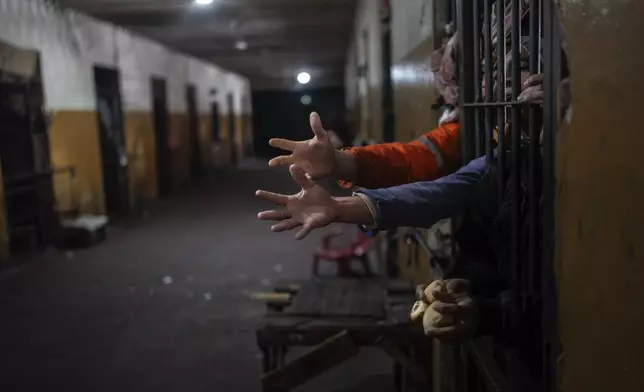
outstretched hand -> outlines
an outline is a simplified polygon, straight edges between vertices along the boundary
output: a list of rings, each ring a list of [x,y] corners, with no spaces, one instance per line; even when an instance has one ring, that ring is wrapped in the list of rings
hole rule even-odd
[[[335,164],[335,150],[332,141],[327,132],[323,127],[319,115],[313,111],[310,116],[310,123],[314,136],[312,139],[301,141],[295,141],[284,139],[271,139],[269,142],[270,146],[292,152],[292,154],[279,156],[269,161],[269,166],[274,167],[284,165],[295,165],[301,168],[314,180],[321,179],[327,177],[333,173]]]
[[[292,177],[303,189],[295,195],[285,195],[259,190],[255,194],[273,203],[285,207],[280,209],[263,211],[257,215],[260,220],[280,221],[271,227],[272,232],[280,232],[302,227],[294,237],[299,240],[305,238],[313,229],[324,227],[333,222],[337,215],[336,201],[320,186],[315,184],[307,176],[303,169],[292,164],[289,169]]]

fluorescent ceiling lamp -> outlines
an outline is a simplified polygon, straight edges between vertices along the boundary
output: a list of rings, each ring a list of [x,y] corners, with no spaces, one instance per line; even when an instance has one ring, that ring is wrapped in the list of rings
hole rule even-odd
[[[302,72],[297,75],[297,81],[301,84],[306,84],[310,82],[311,78],[310,74],[307,72]]]
[[[213,3],[213,0],[195,0],[195,3],[198,5],[208,5]]]

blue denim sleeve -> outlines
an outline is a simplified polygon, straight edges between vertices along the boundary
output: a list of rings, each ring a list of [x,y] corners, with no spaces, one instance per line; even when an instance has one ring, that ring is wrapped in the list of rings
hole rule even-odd
[[[430,227],[440,220],[454,216],[472,208],[476,201],[478,193],[487,189],[480,186],[482,180],[487,177],[489,170],[485,156],[472,161],[457,172],[433,181],[417,182],[384,189],[357,191],[367,196],[373,201],[379,210],[378,229],[386,229],[398,227]]]

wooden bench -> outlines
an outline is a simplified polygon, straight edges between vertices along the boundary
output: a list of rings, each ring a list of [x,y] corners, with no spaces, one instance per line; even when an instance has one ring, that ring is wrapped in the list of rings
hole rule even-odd
[[[411,378],[416,384],[426,384],[428,376],[430,343],[423,335],[422,328],[409,324],[409,309],[414,300],[414,290],[410,283],[406,285],[400,282],[385,282],[374,279],[337,279],[329,278],[279,282],[274,291],[290,296],[291,300],[279,310],[269,307],[256,332],[258,345],[263,355],[263,371],[262,384],[264,392],[287,392],[310,379],[358,354],[360,347],[370,346],[379,347],[395,361],[399,388],[404,391],[405,380]],[[287,363],[286,354],[289,347],[313,347],[309,352]],[[415,357],[424,358],[420,362]]]

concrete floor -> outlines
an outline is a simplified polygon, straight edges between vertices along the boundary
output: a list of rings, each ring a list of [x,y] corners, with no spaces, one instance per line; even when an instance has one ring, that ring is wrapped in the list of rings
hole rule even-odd
[[[247,292],[269,289],[277,279],[309,277],[311,251],[319,240],[319,233],[301,242],[294,241],[291,234],[272,234],[268,225],[256,219],[256,213],[267,205],[253,196],[256,188],[284,191],[296,190],[285,170],[269,170],[262,164],[246,164],[239,170],[213,173],[202,183],[156,204],[144,218],[112,228],[105,243],[90,249],[72,252],[49,251],[19,268],[0,274],[0,391],[8,391],[208,391],[259,391],[260,359],[255,343],[254,328],[265,306],[248,298]],[[360,391],[385,392],[392,390],[391,362],[381,352],[368,350],[353,360],[299,388],[298,392]]]

